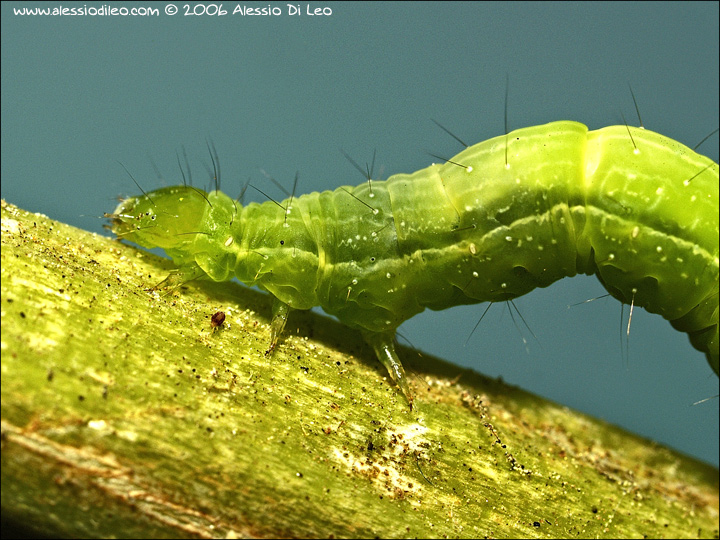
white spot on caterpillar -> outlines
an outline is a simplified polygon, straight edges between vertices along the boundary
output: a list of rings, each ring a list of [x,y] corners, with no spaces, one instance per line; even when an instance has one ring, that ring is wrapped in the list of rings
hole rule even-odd
[[[227,247],[231,246],[234,242],[234,239],[231,235],[230,237],[228,237],[224,243],[224,246]]]

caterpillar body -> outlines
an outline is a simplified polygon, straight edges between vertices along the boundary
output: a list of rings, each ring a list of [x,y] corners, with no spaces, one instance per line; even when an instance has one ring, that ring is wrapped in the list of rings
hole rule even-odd
[[[451,159],[410,174],[395,174],[388,179],[292,198],[279,204],[271,201],[243,206],[219,191],[205,192],[189,186],[167,187],[122,201],[110,216],[115,234],[143,246],[163,248],[179,267],[163,284],[178,283],[201,277],[221,281],[236,278],[249,285],[256,285],[275,296],[269,351],[275,346],[291,310],[319,306],[349,326],[359,328],[411,405],[413,401],[404,370],[393,345],[398,325],[427,308],[439,310],[462,304],[507,301],[576,273],[595,274],[609,293],[623,303],[637,305],[665,317],[676,329],[687,333],[693,346],[705,354],[713,370],[718,373],[719,184],[717,163],[674,140],[645,129],[616,125],[593,131],[578,122],[562,121],[523,129],[470,146]]]

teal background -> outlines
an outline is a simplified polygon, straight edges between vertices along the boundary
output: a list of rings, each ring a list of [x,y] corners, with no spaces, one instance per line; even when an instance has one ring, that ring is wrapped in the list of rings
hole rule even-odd
[[[299,194],[364,181],[340,153],[340,147],[363,164],[377,150],[376,177],[414,171],[433,162],[426,150],[449,157],[461,149],[458,144],[429,120],[434,118],[470,144],[504,133],[505,84],[508,76],[510,129],[563,119],[579,120],[594,129],[623,122],[638,123],[627,83],[635,89],[645,126],[693,146],[718,126],[718,3],[471,3],[311,3],[311,7],[331,7],[331,17],[287,16],[287,3],[269,3],[283,10],[283,16],[188,16],[163,14],[169,3],[149,3],[162,13],[157,17],[63,16],[15,16],[13,9],[28,7],[130,7],[143,4],[2,3],[2,197],[13,204],[104,235],[102,213],[114,209],[117,197],[137,192],[118,160],[148,189],[161,185],[151,163],[155,163],[168,185],[180,182],[175,153],[186,146],[197,180],[205,180],[206,138],[213,138],[221,159],[224,191],[235,197],[246,179],[278,199],[284,196],[262,174],[262,170],[291,188],[296,170],[300,173]],[[621,308],[616,300],[603,299],[567,308],[605,293],[595,278],[577,277],[537,291],[515,302],[537,339],[520,323],[514,324],[505,305],[495,305],[469,339],[485,305],[422,314],[405,324],[400,331],[414,346],[615,423],[718,465],[718,398],[693,407],[692,402],[718,395],[718,380],[699,353],[665,321],[640,309],[634,312],[628,348],[622,349]],[[705,142],[701,151],[718,161],[718,135]],[[230,13],[237,4],[222,4]]]

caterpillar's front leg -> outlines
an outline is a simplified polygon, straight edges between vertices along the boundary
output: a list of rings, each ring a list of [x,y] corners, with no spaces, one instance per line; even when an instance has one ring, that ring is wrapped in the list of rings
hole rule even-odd
[[[385,366],[391,377],[403,393],[409,404],[411,411],[413,407],[413,395],[409,388],[405,371],[399,358],[395,350],[394,342],[395,338],[395,331],[385,332],[374,332],[363,330],[362,333],[367,343],[372,346],[380,362]]]
[[[164,280],[147,290],[152,291],[167,288],[172,292],[173,291],[183,284],[201,277],[207,274],[198,266],[188,266],[172,270]]]
[[[271,334],[271,339],[269,348],[265,353],[266,356],[270,355],[274,349],[286,324],[288,316],[292,308],[287,304],[276,298],[274,301],[272,309]]]

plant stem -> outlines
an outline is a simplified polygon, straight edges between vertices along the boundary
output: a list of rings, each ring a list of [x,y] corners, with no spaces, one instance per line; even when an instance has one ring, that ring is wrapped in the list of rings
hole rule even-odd
[[[416,400],[413,412],[357,332],[321,315],[293,312],[274,354],[268,358],[270,297],[235,283],[190,282],[169,293],[146,291],[166,277],[172,263],[132,247],[23,211],[2,201],[2,520],[28,525],[38,534],[59,536],[126,537],[636,537],[710,537],[718,535],[718,470],[610,425],[438,359],[400,348]],[[226,312],[224,324],[213,329],[210,318],[218,311]]]

